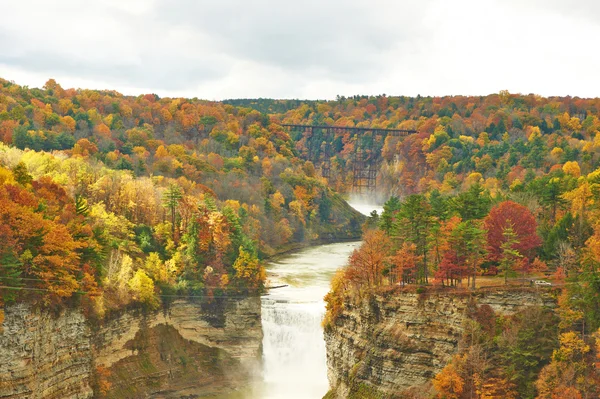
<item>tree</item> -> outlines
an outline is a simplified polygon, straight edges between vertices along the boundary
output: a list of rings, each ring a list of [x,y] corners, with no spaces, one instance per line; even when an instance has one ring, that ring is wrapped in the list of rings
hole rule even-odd
[[[455,236],[463,246],[463,251],[466,267],[469,268],[469,276],[471,280],[471,288],[476,289],[476,276],[480,265],[483,260],[486,253],[486,243],[485,230],[481,227],[481,223],[474,220],[468,220],[457,225]]]
[[[487,237],[489,260],[499,262],[504,252],[502,245],[506,240],[508,236],[505,235],[505,231],[510,228],[514,236],[510,235],[514,240],[514,250],[529,260],[533,259],[536,249],[541,245],[541,241],[536,232],[537,223],[532,213],[524,206],[511,201],[504,201],[492,209],[484,221],[484,226],[487,231]]]
[[[144,270],[138,269],[134,275],[128,283],[129,286],[132,291],[134,298],[138,301],[148,306],[152,309],[158,308],[159,304],[159,299],[155,296],[154,287],[154,283],[150,277],[146,274]]]
[[[390,272],[390,279],[393,284],[395,281],[402,282],[402,284],[414,283],[416,281],[417,273],[416,274],[417,266],[421,260],[421,257],[416,254],[416,245],[413,243],[405,242],[392,258],[392,269]]]
[[[460,281],[461,281],[466,272],[465,264],[454,249],[450,249],[445,252],[441,262],[435,275],[436,280],[440,281],[442,285],[455,286]]]
[[[75,240],[66,225],[60,222],[63,216],[59,206],[68,207],[54,196],[62,193],[43,192],[47,207],[40,206],[41,202],[33,193],[19,186],[5,184],[0,186],[0,219],[2,223],[0,230],[0,240],[3,244],[0,250],[0,258],[4,263],[0,271],[0,278],[6,282],[19,283],[19,278],[26,277],[35,281],[34,287],[48,293],[44,295],[44,302],[56,304],[65,298],[71,297],[80,287],[78,280],[82,266],[79,251],[84,245],[81,241]],[[54,199],[58,202],[56,207],[50,202]],[[59,209],[58,214],[54,214],[55,209]],[[34,181],[34,186],[39,185]]]
[[[24,162],[20,161],[12,170],[13,174],[16,181],[20,184],[24,186],[25,186],[29,184],[34,180],[28,172],[27,167]]]
[[[431,208],[432,215],[437,218],[441,221],[446,221],[450,215],[449,214],[449,206],[448,199],[440,194],[439,190],[436,189],[431,192],[429,196],[429,201]]]
[[[519,242],[517,236],[512,226],[508,226],[503,229],[503,241],[500,246],[501,255],[500,256],[500,267],[503,271],[504,275],[505,284],[507,284],[508,276],[509,272],[513,271],[515,264],[522,256],[520,252],[514,248]]]
[[[383,211],[379,219],[379,224],[380,228],[386,232],[386,234],[390,234],[395,219],[395,215],[400,208],[401,207],[401,203],[398,197],[393,196],[383,205]]]
[[[567,161],[563,166],[563,171],[567,174],[577,178],[581,175],[581,172],[579,164],[575,161]]]
[[[432,225],[435,221],[432,217],[429,203],[423,195],[411,195],[401,204],[400,209],[397,214],[397,218],[393,226],[392,235],[401,242],[409,242],[414,244],[416,248],[416,253],[420,258],[420,265],[417,269],[417,273],[416,278],[418,283],[428,283],[428,255],[431,238],[431,229]]]
[[[176,242],[175,228],[176,224],[176,210],[183,195],[180,187],[174,184],[170,184],[166,191],[163,194],[162,201],[163,199],[163,206],[169,210],[171,215],[172,233],[173,240]]]
[[[478,183],[474,183],[467,191],[461,193],[452,200],[452,206],[461,217],[463,220],[480,219],[484,218],[488,213],[491,203],[491,199],[488,192]]]
[[[443,284],[448,284],[452,287],[466,275],[468,276],[473,290],[476,286],[476,276],[479,267],[484,258],[485,252],[485,232],[481,227],[481,223],[473,220],[469,220],[455,224],[448,239],[448,243],[441,262],[436,273],[436,279],[440,280]]]
[[[453,362],[451,362],[442,369],[442,371],[435,376],[432,382],[434,387],[438,393],[437,397],[441,399],[461,399],[465,385],[464,381]]]
[[[502,367],[509,380],[515,383],[521,396],[530,398],[535,396],[535,381],[541,369],[551,361],[553,351],[558,345],[558,319],[553,311],[540,307],[527,307],[510,318],[505,320],[502,331],[495,339],[497,346],[493,351],[498,360],[497,367]],[[496,328],[495,322],[492,328]]]
[[[250,290],[251,290],[256,294],[260,294],[266,278],[266,273],[264,268],[260,263],[257,257],[251,253],[247,251],[241,246],[239,249],[239,255],[233,265],[233,269],[235,270],[235,278],[240,287],[245,287]]]
[[[348,278],[358,287],[366,285],[369,289],[382,284],[384,270],[388,264],[388,258],[392,248],[392,244],[390,239],[382,230],[368,230],[364,235],[363,240],[363,244],[350,255],[347,271]]]
[[[583,394],[594,390],[594,382],[584,376],[589,374],[589,366],[586,362],[586,354],[590,351],[590,347],[585,342],[579,335],[572,331],[560,334],[560,347],[554,351],[552,358],[552,362],[543,368],[536,383],[539,394],[537,398],[541,399],[576,398],[584,398]]]
[[[160,259],[159,254],[155,252],[151,252],[146,259],[144,266],[144,270],[154,281],[159,282],[167,282],[169,278],[164,262]]]

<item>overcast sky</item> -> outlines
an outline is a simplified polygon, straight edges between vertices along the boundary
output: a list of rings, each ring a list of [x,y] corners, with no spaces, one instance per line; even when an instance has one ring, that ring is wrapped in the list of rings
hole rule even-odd
[[[181,96],[211,99],[268,97],[285,98],[334,99],[336,95],[371,94],[405,95],[490,94],[505,89],[513,92],[590,97],[600,97],[600,1],[588,0],[224,0],[4,0],[0,25],[0,77],[25,85],[41,87],[48,78],[55,78],[62,86],[117,90],[126,94],[156,93],[162,96]]]

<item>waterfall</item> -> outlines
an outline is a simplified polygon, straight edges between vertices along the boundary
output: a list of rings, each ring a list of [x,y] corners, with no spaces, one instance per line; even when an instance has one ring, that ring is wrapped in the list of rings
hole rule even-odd
[[[288,256],[270,264],[269,271],[271,278],[279,283],[290,284],[284,288],[275,289],[262,298],[263,352],[263,386],[261,399],[320,399],[328,392],[328,386],[325,344],[321,322],[325,311],[324,295],[328,292],[331,278],[335,271],[346,263],[348,256],[359,243],[338,243],[309,248]]]
[[[297,398],[299,399],[320,398],[327,392],[328,388],[325,347],[321,323],[324,312],[324,301],[302,302],[293,302],[264,298],[262,308],[262,319],[264,335],[263,343],[265,399]]]

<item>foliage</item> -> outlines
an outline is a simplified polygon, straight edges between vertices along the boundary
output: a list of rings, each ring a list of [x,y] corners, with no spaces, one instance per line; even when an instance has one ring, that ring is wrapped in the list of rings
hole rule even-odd
[[[537,224],[534,215],[524,206],[511,201],[505,201],[493,207],[485,219],[484,224],[487,234],[488,251],[490,260],[499,261],[507,249],[505,244],[509,238],[513,240],[512,244],[508,248],[513,249],[519,253],[518,257],[525,256],[528,260],[532,260],[535,254],[535,250],[541,245],[541,241],[537,234],[536,230]],[[510,234],[506,233],[510,230]]]
[[[128,283],[129,286],[132,291],[134,299],[147,306],[152,309],[156,309],[159,305],[159,301],[155,295],[155,289],[153,280],[148,276],[144,270],[138,269]]]
[[[365,285],[368,289],[383,284],[383,272],[387,265],[388,259],[388,254],[391,248],[391,240],[381,231],[377,230],[375,231],[366,231],[363,240],[363,245],[359,248],[354,250],[349,259],[349,264],[346,270],[346,277],[350,282],[358,287]]]
[[[473,398],[534,398],[536,394],[534,382],[539,372],[551,359],[553,349],[557,347],[556,337],[556,321],[551,311],[541,308],[531,307],[508,318],[497,317],[489,307],[487,314],[482,307],[471,315],[472,319],[466,322],[459,353],[435,376],[432,382],[439,398],[455,398],[460,399]]]
[[[235,271],[235,278],[239,285],[249,290],[260,293],[263,288],[263,284],[266,277],[266,273],[264,268],[259,261],[256,256],[247,251],[242,247],[240,247],[238,257],[234,263],[233,268]]]

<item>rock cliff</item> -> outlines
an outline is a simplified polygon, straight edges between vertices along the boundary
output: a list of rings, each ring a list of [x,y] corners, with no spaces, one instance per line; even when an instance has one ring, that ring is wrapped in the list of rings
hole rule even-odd
[[[452,293],[444,291],[418,294],[413,291],[388,292],[357,301],[346,300],[344,309],[331,327],[326,329],[325,336],[327,350],[328,378],[332,389],[327,398],[349,398],[352,392],[362,392],[358,397],[389,398],[408,397],[403,393],[409,390],[419,392],[423,398],[429,396],[424,392],[430,379],[442,369],[456,351],[463,331],[463,325],[469,310],[482,305],[488,305],[498,314],[509,315],[527,306],[555,306],[555,301],[550,292],[536,289],[515,289],[472,293]]]
[[[79,310],[66,309],[57,315],[24,304],[12,305],[4,309],[5,317],[0,329],[0,399],[32,398],[91,398],[101,390],[110,387],[106,397],[124,398],[151,397],[177,398],[234,389],[248,379],[260,359],[262,335],[259,297],[223,302],[216,308],[207,308],[195,303],[177,300],[164,311],[146,312],[139,310],[125,310],[112,315],[101,322],[89,322]]]

